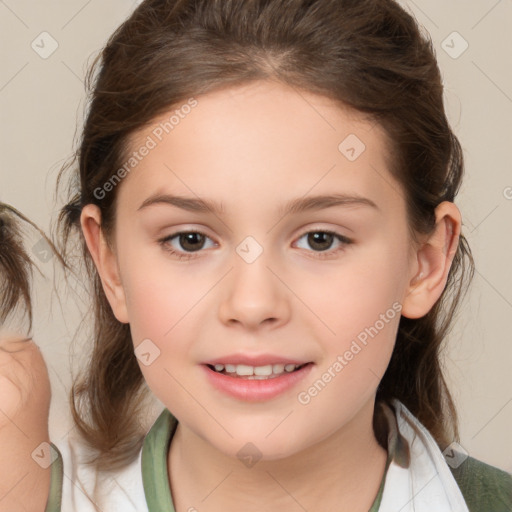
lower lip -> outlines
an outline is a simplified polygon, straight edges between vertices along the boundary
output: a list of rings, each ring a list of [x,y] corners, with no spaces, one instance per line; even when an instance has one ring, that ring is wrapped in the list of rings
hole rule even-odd
[[[233,397],[241,400],[254,402],[259,401],[263,401],[271,399],[290,389],[307,376],[312,369],[313,363],[308,363],[300,369],[289,373],[285,372],[278,377],[271,378],[263,380],[238,378],[219,373],[211,369],[206,365],[202,365],[206,373],[207,377],[215,388]]]

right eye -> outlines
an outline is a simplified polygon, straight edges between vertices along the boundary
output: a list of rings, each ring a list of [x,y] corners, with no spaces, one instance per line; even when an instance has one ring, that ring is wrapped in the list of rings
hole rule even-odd
[[[180,259],[190,259],[196,257],[193,253],[201,251],[204,245],[205,239],[210,239],[204,233],[197,231],[181,231],[172,234],[158,241],[165,250]],[[184,250],[177,249],[175,245],[180,245]],[[178,242],[173,245],[172,241]]]

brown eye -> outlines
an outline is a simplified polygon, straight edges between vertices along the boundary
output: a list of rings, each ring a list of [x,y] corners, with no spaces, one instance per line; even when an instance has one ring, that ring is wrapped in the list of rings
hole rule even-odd
[[[311,232],[307,234],[308,238],[308,242],[312,248],[319,251],[323,251],[328,250],[331,246],[335,236],[331,233],[323,232]]]
[[[204,247],[207,240],[211,239],[201,232],[191,231],[181,231],[173,234],[163,239],[159,240],[159,242],[163,247],[167,251],[180,259],[185,259],[197,256],[194,253],[200,252]]]
[[[201,233],[193,232],[183,233],[178,235],[178,239],[181,246],[185,251],[195,251],[200,250],[203,246],[205,241],[205,237]]]
[[[354,242],[349,239],[335,232],[324,230],[317,230],[305,233],[299,240],[305,239],[308,247],[300,247],[306,249],[311,248],[314,253],[318,253],[316,257],[326,257],[346,248],[344,247]],[[337,248],[330,250],[335,241],[339,242]]]

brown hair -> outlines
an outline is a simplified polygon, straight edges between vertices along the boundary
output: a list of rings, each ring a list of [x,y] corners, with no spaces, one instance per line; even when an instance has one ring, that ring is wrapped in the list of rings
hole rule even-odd
[[[157,117],[194,95],[262,79],[276,80],[295,88],[316,93],[364,113],[384,128],[391,144],[389,170],[403,186],[411,233],[430,233],[435,223],[434,211],[439,202],[455,200],[463,174],[462,148],[450,127],[444,111],[442,82],[430,37],[422,34],[414,18],[391,0],[145,0],[113,34],[86,75],[90,101],[85,125],[77,152],[79,188],[70,186],[70,199],[58,217],[64,253],[72,231],[80,232],[79,217],[83,206],[92,202],[102,210],[102,228],[108,240],[113,240],[117,189],[100,197],[94,192],[114,176],[129,154],[130,136]],[[126,464],[135,458],[142,439],[136,413],[147,390],[134,354],[129,328],[115,319],[82,236],[80,247],[94,290],[95,316],[94,345],[90,364],[71,392],[73,414],[80,432],[88,442],[99,450],[97,464],[112,468]],[[394,353],[377,391],[377,401],[398,397],[427,428],[442,448],[458,437],[457,413],[442,373],[440,350],[475,268],[466,239],[462,235],[443,295],[427,315],[418,319],[401,318]]]
[[[23,308],[29,319],[29,329],[32,329],[33,316],[30,289],[30,280],[32,276],[32,261],[26,252],[23,244],[20,220],[29,221],[17,210],[13,207],[4,203],[0,203],[0,321],[0,325],[4,323],[9,315],[19,308]]]
[[[48,247],[58,258],[61,264],[67,266],[61,258],[52,242],[38,226],[14,207],[0,201],[0,326],[5,322],[10,314],[21,308],[24,314],[28,316],[29,323],[28,330],[32,331],[33,315],[31,293],[31,281],[34,266],[41,273],[39,269],[25,249],[24,238],[24,232],[27,228],[31,227],[44,239]]]

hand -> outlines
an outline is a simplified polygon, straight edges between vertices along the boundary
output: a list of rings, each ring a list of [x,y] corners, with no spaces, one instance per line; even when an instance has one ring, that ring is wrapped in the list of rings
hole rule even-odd
[[[48,421],[51,391],[47,368],[39,348],[33,341],[22,336],[7,335],[3,333],[0,338],[0,511],[44,511],[48,496],[50,481],[50,467],[44,468],[32,454],[44,442],[49,443]]]
[[[47,368],[39,348],[31,339],[27,339],[20,336],[4,336],[0,341],[0,430],[12,422],[16,423],[20,421],[26,425],[28,431],[37,430],[47,428],[51,391]]]

